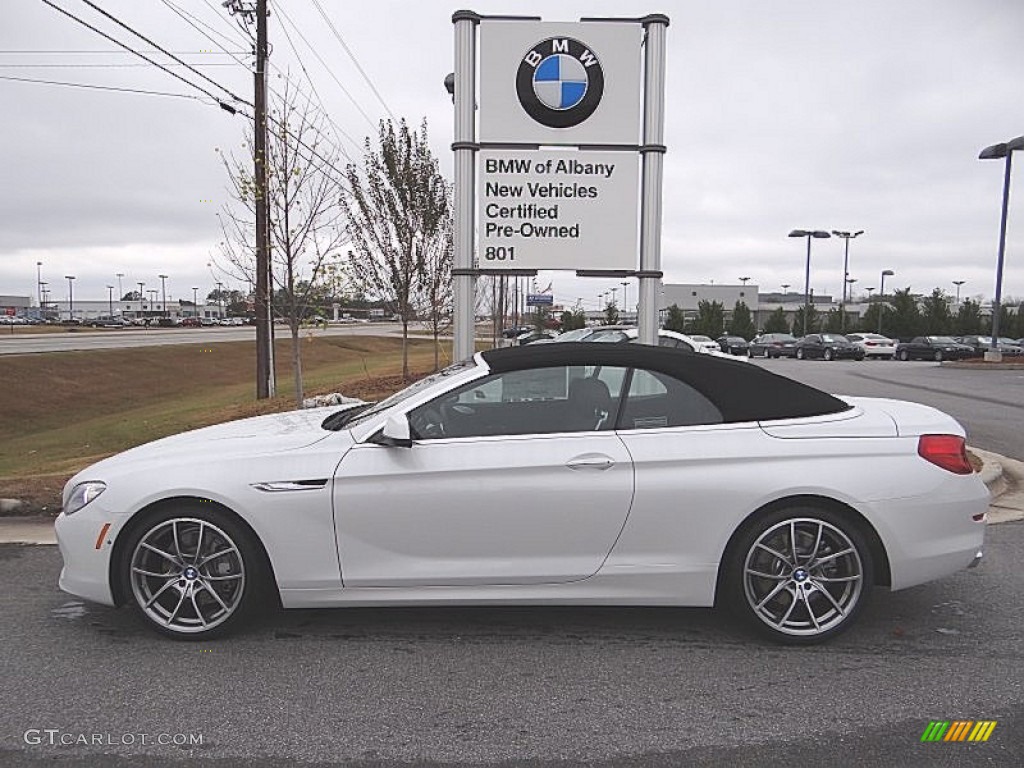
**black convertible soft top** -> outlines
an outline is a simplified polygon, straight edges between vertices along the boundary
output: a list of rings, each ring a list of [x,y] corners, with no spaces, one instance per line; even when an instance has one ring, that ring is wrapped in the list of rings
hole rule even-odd
[[[692,386],[717,406],[726,422],[763,421],[831,414],[849,410],[851,406],[827,393],[746,362],[729,360],[706,354],[633,343],[576,343],[564,342],[493,349],[480,353],[492,372],[501,372],[538,367],[597,365],[639,368],[666,374]]]

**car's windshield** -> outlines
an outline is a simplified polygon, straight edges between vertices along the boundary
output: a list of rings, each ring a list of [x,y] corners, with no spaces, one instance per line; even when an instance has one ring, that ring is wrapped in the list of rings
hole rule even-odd
[[[823,341],[828,342],[835,343],[839,343],[848,342],[848,340],[845,336],[837,334],[823,334],[821,337]]]
[[[360,413],[358,417],[347,421],[344,426],[353,427],[366,421],[381,412],[411,397],[426,388],[445,378],[452,376],[476,365],[475,361],[471,358],[450,366],[440,371],[425,377],[413,383]]]

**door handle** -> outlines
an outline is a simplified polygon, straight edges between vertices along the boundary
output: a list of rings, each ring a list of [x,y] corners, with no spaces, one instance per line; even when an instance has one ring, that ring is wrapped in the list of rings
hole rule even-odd
[[[569,469],[576,470],[582,469],[601,470],[606,470],[614,466],[615,462],[613,459],[607,456],[588,456],[570,460],[565,464]]]

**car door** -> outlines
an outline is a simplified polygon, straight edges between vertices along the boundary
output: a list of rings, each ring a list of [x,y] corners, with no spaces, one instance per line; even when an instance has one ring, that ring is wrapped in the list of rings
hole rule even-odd
[[[334,485],[335,522],[344,585],[348,587],[426,587],[560,583],[585,579],[599,570],[624,525],[633,496],[633,467],[628,451],[613,429],[625,369],[561,367],[500,373],[467,384],[408,411],[413,441],[412,447],[389,447],[366,441],[350,450],[337,468]]]

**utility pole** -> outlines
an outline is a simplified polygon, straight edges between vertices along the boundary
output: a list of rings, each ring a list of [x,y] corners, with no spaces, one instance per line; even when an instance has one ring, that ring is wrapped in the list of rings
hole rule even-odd
[[[256,323],[256,399],[272,398],[276,393],[274,374],[272,317],[270,296],[271,272],[269,237],[269,215],[266,162],[267,152],[266,66],[268,53],[267,0],[255,0],[255,8],[250,0],[230,0],[225,5],[233,16],[236,12],[249,24],[255,15],[256,31],[256,60],[254,74],[254,145],[255,149],[254,168],[256,231],[255,315]]]

